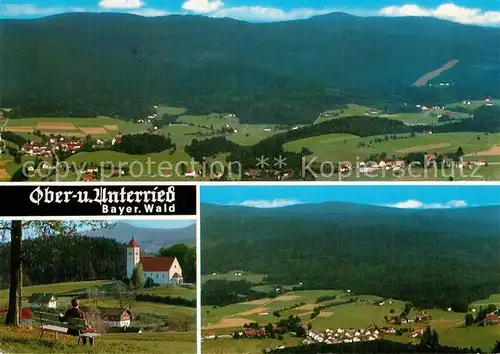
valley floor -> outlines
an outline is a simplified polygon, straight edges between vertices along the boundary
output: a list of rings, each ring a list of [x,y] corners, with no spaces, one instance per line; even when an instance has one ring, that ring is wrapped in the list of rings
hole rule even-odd
[[[337,301],[343,301],[347,296],[340,291],[316,291],[312,290],[289,292],[275,299],[263,299],[221,307],[203,306],[202,311],[202,333],[206,338],[203,343],[203,353],[258,353],[267,348],[278,348],[282,346],[292,346],[301,344],[303,339],[294,337],[290,334],[285,335],[283,340],[271,339],[233,339],[228,335],[236,331],[241,331],[244,324],[256,322],[263,326],[269,323],[276,323],[281,319],[291,315],[300,317],[303,324],[310,324],[314,332],[319,333],[329,330],[335,331],[340,328],[346,329],[351,328],[366,329],[371,326],[415,329],[430,326],[438,332],[440,344],[467,348],[471,347],[480,348],[485,351],[491,350],[497,339],[500,326],[489,326],[481,327],[476,324],[468,327],[464,326],[464,318],[465,314],[434,309],[422,310],[431,317],[424,322],[402,324],[399,326],[388,324],[383,317],[400,314],[404,308],[406,302],[397,300],[385,300],[382,306],[377,301],[384,301],[380,297],[368,295],[352,295],[358,301],[323,309],[317,317],[311,319],[311,315],[315,307],[326,303],[315,303],[319,297],[337,295]],[[382,338],[393,341],[418,343],[418,338],[414,338],[411,331],[399,336],[395,334],[385,334]],[[491,298],[475,302],[470,308],[478,310],[487,304],[494,304],[498,299],[498,295]],[[280,317],[273,316],[273,311],[290,308],[301,303],[306,304],[280,312]],[[413,309],[407,318],[414,318],[422,312]],[[213,335],[217,335],[219,339],[211,339]]]

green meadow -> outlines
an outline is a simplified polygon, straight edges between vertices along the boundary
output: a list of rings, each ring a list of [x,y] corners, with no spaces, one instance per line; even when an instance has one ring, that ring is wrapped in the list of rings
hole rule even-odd
[[[92,347],[81,345],[77,346],[77,341],[75,337],[59,334],[56,341],[53,335],[44,335],[43,339],[39,341],[40,333],[40,329],[22,327],[20,328],[10,328],[3,325],[0,325],[0,351],[8,353],[104,353],[121,353],[125,352],[134,353],[154,353],[191,354],[196,352],[196,336],[195,332],[178,333],[176,332],[129,334],[119,334],[111,333],[103,335],[96,340],[96,345]]]
[[[114,333],[103,333],[91,351],[97,353],[117,353],[121,352],[152,353],[192,353],[196,351],[196,335],[195,331],[185,332],[148,332],[139,334],[135,333],[118,334]],[[46,334],[43,340],[39,341],[40,333],[39,329],[26,326],[22,326],[18,328],[10,328],[3,325],[4,318],[0,318],[0,350],[9,353],[51,353],[88,352],[90,347],[78,346],[75,337],[59,334],[56,342],[53,335]],[[79,294],[83,294],[90,288],[99,289],[104,295],[93,300],[85,299],[80,300],[82,306],[115,307],[121,307],[119,300],[111,298],[116,281],[103,280],[101,281],[71,282],[23,287],[24,306],[28,306],[27,298],[34,293],[54,293],[57,299],[58,308],[62,311],[70,306],[70,300]],[[127,302],[126,306],[134,313],[145,315],[178,316],[195,320],[196,309],[192,308],[132,300]],[[197,298],[195,289],[164,287],[156,287],[151,289],[142,289],[139,293],[150,293],[154,295],[180,297],[188,299]],[[2,289],[0,293],[0,308],[8,306],[8,289]]]
[[[284,145],[285,151],[300,152],[304,146],[313,152],[313,156],[317,157],[317,161],[329,161],[336,162],[347,161],[356,162],[357,158],[362,162],[373,154],[386,153],[388,157],[397,156],[404,156],[411,152],[444,153],[453,153],[461,146],[467,159],[469,158],[468,154],[477,154],[474,159],[490,159],[486,152],[499,143],[500,139],[500,134],[470,133],[448,133],[424,135],[419,134],[412,138],[409,134],[399,135],[400,139],[393,139],[385,140],[385,136],[363,138],[346,134],[330,134],[292,141]],[[375,142],[375,138],[381,138],[383,142]]]
[[[327,329],[348,328],[367,328],[373,325],[381,327],[388,326],[395,326],[386,324],[385,318],[400,314],[404,309],[406,301],[394,299],[384,299],[378,296],[358,294],[350,294],[341,290],[307,290],[305,291],[291,291],[275,298],[267,298],[220,307],[203,306],[201,312],[203,334],[227,335],[241,328],[244,323],[256,322],[263,325],[270,323],[277,323],[281,318],[285,318],[291,315],[300,317],[303,323],[309,323],[315,331],[323,331]],[[401,327],[414,328],[423,328],[428,325],[437,330],[441,344],[446,345],[464,347],[479,347],[485,351],[490,350],[498,338],[498,326],[481,327],[476,324],[469,327],[464,326],[465,313],[451,312],[433,308],[420,310],[413,308],[407,318],[414,318],[424,312],[431,316],[428,321],[421,323],[414,323],[402,324]],[[302,340],[287,334],[283,341],[267,339],[263,340],[251,339],[234,340],[222,338],[218,340],[206,339],[203,343],[204,352],[215,353],[243,352],[252,353],[260,351],[269,347],[273,348],[283,345],[298,345]],[[318,298],[335,295],[335,299],[322,300],[320,305],[340,303],[340,305],[329,307],[321,310],[320,315],[311,319],[312,310],[318,305]],[[492,304],[500,306],[500,294],[494,294],[490,298],[474,302],[470,307],[477,309],[481,306]],[[401,336],[391,335],[384,335],[385,339],[403,342],[412,342],[416,341],[409,333],[405,333]],[[274,310],[282,310],[279,318],[273,315]],[[341,304],[351,298],[356,298],[355,302]],[[295,307],[303,303],[300,307]]]

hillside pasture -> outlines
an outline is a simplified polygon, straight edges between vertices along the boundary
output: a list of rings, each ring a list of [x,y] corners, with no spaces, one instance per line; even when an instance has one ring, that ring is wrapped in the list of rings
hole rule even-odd
[[[234,270],[236,271],[231,271],[227,273],[223,273],[209,274],[202,275],[202,282],[205,282],[209,280],[223,280],[232,281],[245,280],[249,282],[257,284],[262,283],[266,275],[262,274],[257,274],[243,271],[239,270]],[[241,276],[237,275],[237,274],[241,273]]]
[[[345,108],[330,110],[328,110],[322,113],[321,114],[316,121],[315,124],[321,123],[335,119],[356,116],[363,116],[368,111],[372,110],[373,108],[366,106],[350,103]]]
[[[146,288],[137,292],[139,293],[146,294],[150,294],[156,296],[162,296],[179,297],[190,300],[194,300],[197,296],[196,289],[192,288],[183,287],[161,286],[156,286],[158,287]]]
[[[191,127],[204,128],[201,132],[208,136],[213,135],[217,135],[215,131],[225,128],[232,128],[233,132],[227,134],[227,139],[243,146],[251,146],[275,134],[286,131],[275,125],[255,124],[249,124],[241,123],[238,117],[233,117],[228,114],[211,113],[213,114],[194,116],[182,116],[177,119],[177,122],[187,124],[191,124]],[[270,126],[271,132],[264,130]]]
[[[109,280],[99,280],[97,281],[89,281],[75,282],[59,283],[42,285],[38,285],[23,287],[22,292],[24,298],[28,298],[30,296],[34,293],[53,293],[58,296],[70,293],[73,294],[79,293],[83,293],[86,289],[96,287],[100,288],[101,287],[114,284],[114,282]],[[8,305],[8,301],[9,289],[2,289],[0,292],[0,307],[4,307]]]
[[[273,316],[272,311],[294,305],[294,301],[281,303],[275,299],[265,299],[217,308],[204,307],[202,313],[203,333],[227,334],[239,329],[246,323],[257,322],[261,324],[274,323],[290,315],[302,317],[303,323],[310,323],[315,331],[323,331],[327,329],[346,328],[366,328],[374,324],[381,327],[387,325],[384,318],[400,314],[404,309],[405,301],[390,299],[385,299],[383,305],[378,304],[382,301],[381,297],[369,295],[351,295],[359,300],[355,302],[344,304],[323,309],[318,316],[311,320],[312,310],[317,307],[316,300],[321,296],[338,295],[336,299],[325,302],[332,303],[346,300],[348,296],[342,291],[324,291],[295,291],[288,296],[295,296],[295,302],[306,302],[306,305],[282,312],[280,317]],[[436,309],[424,309],[431,319],[425,323],[416,323],[402,324],[401,327],[418,327],[422,328],[428,325],[437,330],[441,344],[465,347],[480,347],[484,350],[489,350],[494,344],[498,335],[498,327],[494,326],[480,327],[476,325],[469,327],[464,327],[464,314]],[[205,340],[203,347],[213,349],[231,348],[240,342],[251,344],[254,340],[232,341],[230,345],[227,341],[219,340],[220,344],[213,344],[211,340]],[[476,308],[490,304],[496,304],[500,307],[500,295],[496,294],[487,299],[475,302],[471,307]],[[415,340],[408,334],[401,336],[386,336],[390,340],[406,342]],[[409,318],[417,316],[421,312],[414,309],[409,313]],[[267,316],[257,315],[265,311],[270,312]],[[263,340],[259,343],[263,345],[268,341]]]
[[[357,161],[363,161],[373,154],[377,154],[386,153],[388,157],[397,156],[403,156],[410,152],[445,153],[454,153],[460,145],[466,155],[479,152],[488,151],[498,144],[500,140],[500,134],[469,133],[453,133],[431,134],[427,135],[419,134],[412,138],[409,134],[399,135],[399,139],[391,139],[385,140],[385,136],[362,138],[340,134],[331,134],[296,140],[288,143],[283,146],[286,151],[299,152],[304,146],[312,151],[313,155],[307,158],[317,157],[317,161],[330,161],[337,162],[348,161],[354,163]],[[377,138],[382,139],[382,142],[374,142]],[[360,145],[362,142],[364,146]]]
[[[165,105],[159,105],[157,109],[157,113],[160,117],[166,114],[167,115],[180,115],[185,113],[186,111],[186,109],[181,107],[177,107]]]
[[[468,110],[472,112],[473,111],[480,107],[484,106],[485,104],[485,100],[472,100],[470,105],[462,103],[464,102],[457,102],[446,105],[445,108],[451,109],[455,108],[459,108]],[[497,99],[493,99],[493,102],[499,103],[500,102],[500,98],[495,98]]]

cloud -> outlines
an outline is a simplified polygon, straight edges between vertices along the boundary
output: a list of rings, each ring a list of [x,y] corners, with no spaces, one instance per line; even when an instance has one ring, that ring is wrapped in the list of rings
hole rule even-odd
[[[145,5],[145,2],[141,0],[101,0],[99,3],[99,7],[107,9],[136,9],[140,8]]]
[[[388,205],[385,206],[404,209],[442,209],[457,208],[466,207],[469,205],[463,200],[453,200],[446,203],[425,203],[421,201],[415,200],[408,200],[406,201]]]
[[[86,10],[83,8],[75,8],[71,7],[67,8],[59,7],[39,7],[34,4],[0,4],[0,12],[3,17],[12,17],[35,16],[43,16],[50,15],[67,12],[83,12]]]
[[[227,17],[241,20],[256,21],[283,21],[309,18],[313,16],[325,14],[332,12],[331,10],[320,10],[309,8],[298,8],[287,11],[277,8],[258,6],[243,6],[239,7],[235,7],[223,8],[210,14],[211,17],[218,17],[216,18]]]
[[[277,208],[301,204],[301,202],[296,200],[288,199],[277,199],[273,200],[249,200],[236,204],[232,205],[236,205],[257,208]]]
[[[187,0],[182,4],[182,9],[199,14],[211,13],[218,10],[224,6],[223,1],[219,0]]]
[[[128,13],[146,17],[151,17],[166,16],[170,14],[169,12],[161,9],[149,8],[142,8],[144,9],[140,9],[133,11],[131,11]]]
[[[391,6],[380,9],[379,14],[383,16],[408,16],[431,17],[448,20],[464,24],[493,25],[500,25],[500,11],[484,11],[478,8],[471,8],[461,7],[451,3],[446,3],[434,8],[424,8],[414,4],[399,6]]]

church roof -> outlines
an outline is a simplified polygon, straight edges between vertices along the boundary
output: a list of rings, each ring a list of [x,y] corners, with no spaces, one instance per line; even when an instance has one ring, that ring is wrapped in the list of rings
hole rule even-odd
[[[139,248],[139,246],[133,237],[132,237],[131,241],[128,243],[127,247],[132,247]]]
[[[158,271],[169,271],[175,259],[174,257],[141,257],[140,261],[145,272]]]

